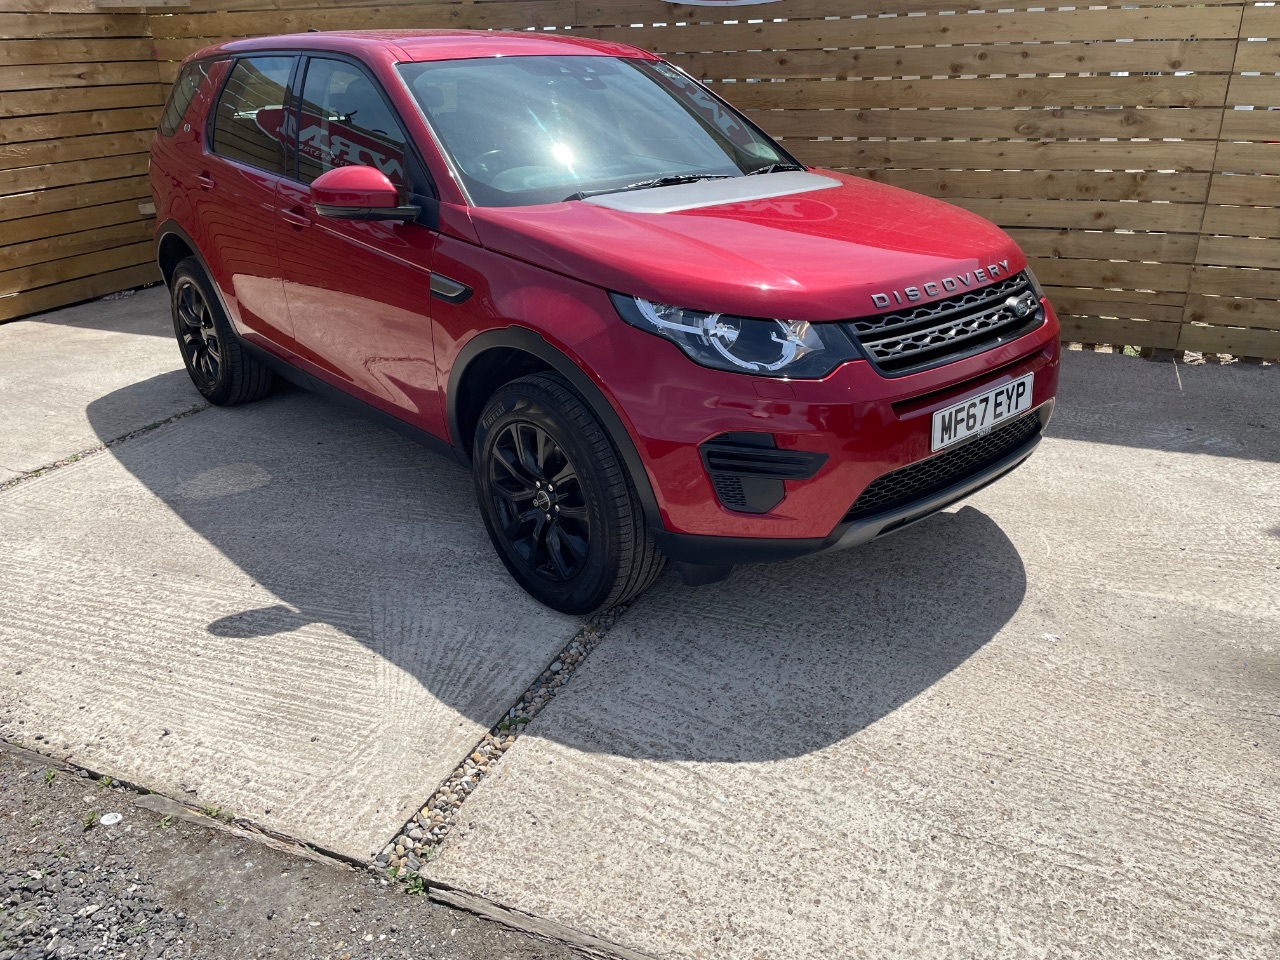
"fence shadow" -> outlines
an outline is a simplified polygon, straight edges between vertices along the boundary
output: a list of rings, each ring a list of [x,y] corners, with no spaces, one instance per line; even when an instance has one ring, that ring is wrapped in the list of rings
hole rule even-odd
[[[1280,462],[1280,365],[1192,365],[1154,362],[1138,358],[1081,351],[1064,351],[1058,402],[1049,430],[1050,437],[1164,451]]]
[[[163,285],[155,285],[50,311],[25,318],[27,322],[145,336],[174,337],[169,311],[168,291]]]

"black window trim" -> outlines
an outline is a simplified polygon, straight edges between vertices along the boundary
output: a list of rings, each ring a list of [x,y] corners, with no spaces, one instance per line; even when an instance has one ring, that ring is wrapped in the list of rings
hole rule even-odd
[[[290,57],[294,60],[286,84],[285,101],[281,106],[288,112],[291,107],[295,82],[305,51],[291,50],[256,50],[227,57],[230,64],[220,82],[216,94],[211,100],[204,131],[204,147],[209,154],[217,157],[220,161],[235,164],[267,175],[288,179],[289,159],[292,148],[288,141],[283,146],[282,169],[278,171],[265,169],[247,161],[219,153],[213,146],[218,116],[217,112],[232,74],[240,61],[276,57]],[[214,62],[224,58],[210,57]]]

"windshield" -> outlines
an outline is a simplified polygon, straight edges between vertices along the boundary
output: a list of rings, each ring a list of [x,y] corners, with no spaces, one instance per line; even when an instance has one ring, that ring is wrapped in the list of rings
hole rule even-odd
[[[534,56],[400,64],[399,69],[453,163],[473,203],[482,206],[518,206],[547,203],[636,186],[653,179],[739,176],[795,162],[759,129],[678,70],[662,62],[592,56]]]

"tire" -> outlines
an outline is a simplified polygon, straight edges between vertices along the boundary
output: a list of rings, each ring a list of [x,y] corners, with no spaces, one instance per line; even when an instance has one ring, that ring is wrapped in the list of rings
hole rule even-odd
[[[487,401],[472,445],[478,501],[488,533],[502,561],[519,584],[536,599],[559,612],[580,615],[621,604],[639,595],[655,581],[666,562],[648,531],[635,488],[610,439],[595,415],[562,377],[549,373],[526,376],[500,387]]]
[[[172,315],[175,334],[188,372],[196,388],[210,403],[221,406],[231,406],[258,400],[270,391],[274,378],[271,371],[245,351],[222,308],[202,267],[196,258],[190,257],[180,262],[174,271],[170,285]]]

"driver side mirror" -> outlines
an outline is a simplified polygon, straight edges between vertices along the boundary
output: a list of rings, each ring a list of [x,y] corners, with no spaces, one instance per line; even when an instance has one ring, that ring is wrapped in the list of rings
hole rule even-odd
[[[335,219],[377,221],[411,221],[418,217],[420,210],[417,206],[400,205],[399,191],[384,173],[371,166],[353,165],[334,168],[320,175],[310,184],[310,196],[318,214]]]

